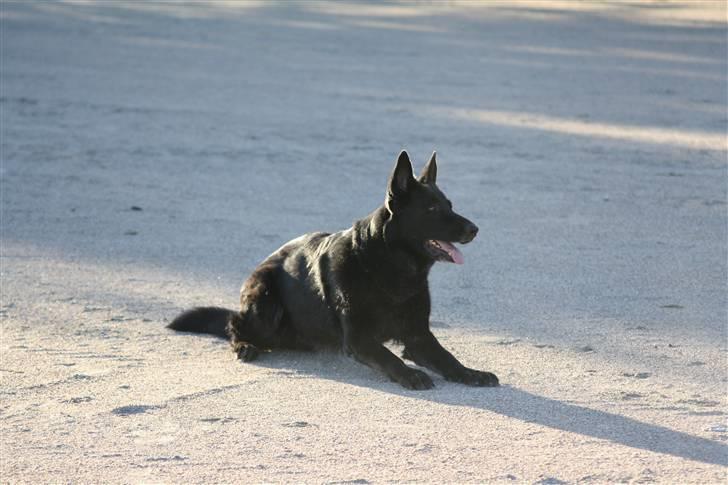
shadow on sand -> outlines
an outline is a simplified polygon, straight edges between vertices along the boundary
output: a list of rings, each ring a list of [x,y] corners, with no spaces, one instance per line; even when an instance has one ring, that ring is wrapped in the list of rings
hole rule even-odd
[[[395,383],[384,382],[366,368],[342,356],[334,354],[313,354],[289,351],[276,351],[276,354],[268,354],[251,364],[241,364],[281,370],[282,374],[317,377],[347,383],[413,399],[419,399],[445,405],[469,407],[560,430],[609,441],[626,446],[657,453],[662,453],[709,464],[728,466],[728,445],[616,414],[592,409],[533,394],[527,391],[505,384],[498,388],[474,388],[446,382],[441,379],[435,380],[437,388],[426,391],[411,391],[401,388]]]

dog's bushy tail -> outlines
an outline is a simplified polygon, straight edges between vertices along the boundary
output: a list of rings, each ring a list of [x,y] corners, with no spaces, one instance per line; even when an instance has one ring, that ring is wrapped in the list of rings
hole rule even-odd
[[[210,334],[225,338],[229,337],[227,330],[228,322],[237,314],[234,311],[217,307],[197,307],[184,312],[175,318],[167,327],[176,331],[198,333]]]

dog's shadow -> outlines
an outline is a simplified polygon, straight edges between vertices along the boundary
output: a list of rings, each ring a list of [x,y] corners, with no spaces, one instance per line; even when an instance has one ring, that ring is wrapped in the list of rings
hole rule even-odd
[[[436,377],[434,389],[423,391],[411,391],[403,388],[364,366],[338,354],[275,351],[247,364],[278,371],[283,376],[302,378],[313,377],[333,380],[414,399],[420,399],[453,406],[465,406],[492,412],[522,421],[605,440],[634,448],[671,455],[705,463],[728,466],[728,445],[616,414],[596,410],[537,395],[505,384],[497,388],[476,388],[448,382]]]

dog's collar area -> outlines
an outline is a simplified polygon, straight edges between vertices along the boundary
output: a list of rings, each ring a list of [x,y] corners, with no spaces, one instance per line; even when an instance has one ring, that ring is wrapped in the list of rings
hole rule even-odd
[[[464,260],[462,253],[452,243],[440,240],[427,240],[425,243],[425,247],[429,254],[437,261],[451,262],[457,264],[463,264]]]

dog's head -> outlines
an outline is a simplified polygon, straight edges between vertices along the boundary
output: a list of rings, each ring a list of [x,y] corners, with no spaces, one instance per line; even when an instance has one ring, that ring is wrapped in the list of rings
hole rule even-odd
[[[477,226],[467,219],[454,212],[450,201],[436,185],[437,169],[435,152],[424,168],[419,178],[415,179],[411,163],[406,151],[401,151],[389,181],[385,205],[391,216],[388,238],[393,238],[402,243],[410,250],[434,261],[442,261],[463,264],[463,256],[453,243],[467,243],[473,240],[478,231]]]

